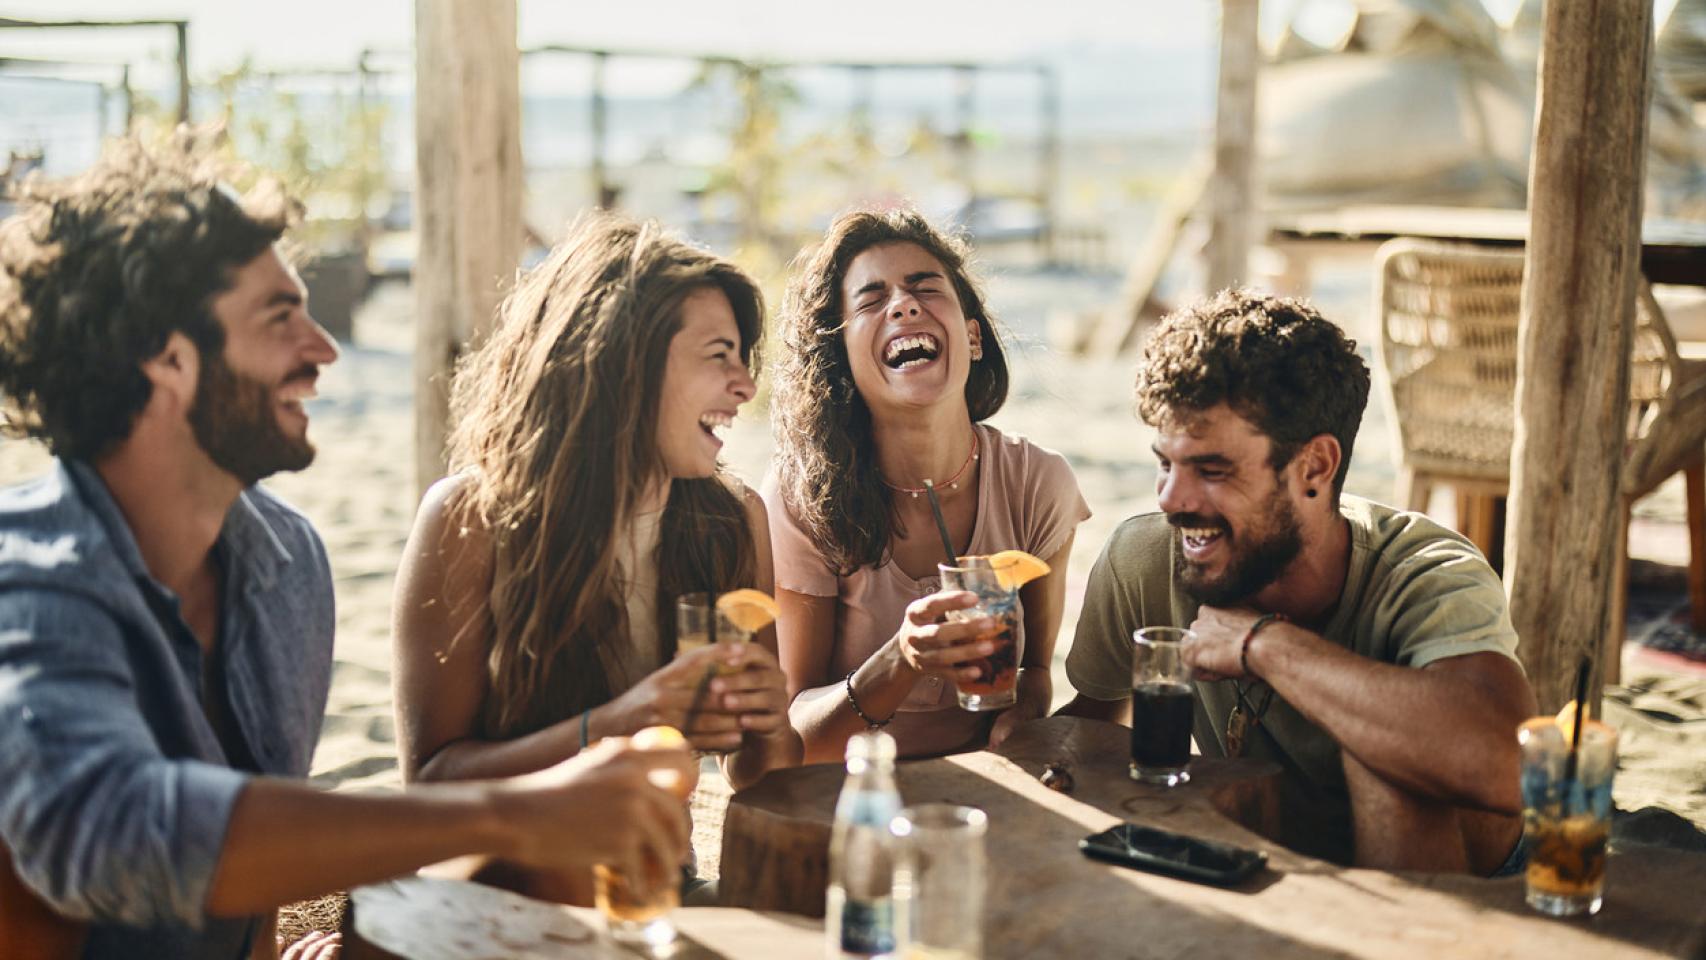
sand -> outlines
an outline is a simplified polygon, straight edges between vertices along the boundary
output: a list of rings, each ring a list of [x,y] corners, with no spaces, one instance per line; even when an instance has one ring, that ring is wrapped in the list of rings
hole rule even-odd
[[[411,290],[402,283],[379,286],[358,316],[356,341],[325,374],[312,413],[320,457],[309,471],[268,480],[269,487],[304,511],[321,531],[331,555],[338,604],[335,672],[328,713],[313,770],[315,782],[342,790],[398,787],[392,711],[389,611],[394,573],[413,516]],[[1088,361],[1059,355],[1044,342],[1048,318],[1062,310],[1090,308],[1112,297],[1119,278],[1032,270],[995,276],[990,300],[1015,336],[1013,398],[993,422],[1067,454],[1094,514],[1078,531],[1070,566],[1066,615],[1055,659],[1055,688],[1061,702],[1072,695],[1060,664],[1070,643],[1089,568],[1111,529],[1127,515],[1154,508],[1154,469],[1149,432],[1131,415],[1131,361]],[[1617,802],[1623,810],[1661,805],[1706,830],[1706,675],[1655,666],[1632,650],[1625,671],[1626,689],[1612,692],[1608,715],[1624,729],[1624,766],[1617,783]],[[1686,561],[1679,484],[1673,482],[1639,505],[1635,552],[1675,565]],[[1388,501],[1394,476],[1383,406],[1373,401],[1354,455],[1349,490]],[[727,459],[736,473],[756,485],[771,451],[765,413],[748,409],[730,434]],[[32,443],[0,443],[0,483],[44,470],[46,458]],[[696,840],[708,872],[715,873],[717,807],[726,789],[713,779],[700,801],[702,830]],[[1362,339],[1364,294],[1353,288],[1322,304]]]

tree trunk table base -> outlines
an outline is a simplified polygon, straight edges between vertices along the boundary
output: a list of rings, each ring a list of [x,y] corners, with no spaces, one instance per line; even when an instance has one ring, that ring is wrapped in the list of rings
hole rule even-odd
[[[1248,846],[1277,832],[1279,768],[1264,762],[1193,758],[1190,782],[1170,789],[1135,783],[1128,775],[1129,729],[1119,725],[1051,717],[1022,726],[999,750],[897,763],[895,779],[906,804],[951,803],[980,807],[990,816],[989,845],[992,873],[1003,877],[1002,863],[1031,862],[1040,847],[1069,849],[1075,859],[1077,839],[1125,820]],[[820,764],[780,772],[733,796],[725,816],[719,890],[724,904],[823,917],[834,806],[845,774],[842,766]],[[1074,781],[1071,793],[1057,793],[1039,782],[1048,765],[1064,766]]]

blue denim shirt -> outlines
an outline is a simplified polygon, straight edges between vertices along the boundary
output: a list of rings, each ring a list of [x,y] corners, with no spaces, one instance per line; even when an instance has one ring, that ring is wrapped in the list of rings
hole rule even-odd
[[[0,831],[22,880],[60,912],[93,924],[84,957],[231,959],[242,956],[254,927],[251,919],[209,919],[203,909],[233,806],[249,775],[233,769],[202,707],[202,650],[179,612],[178,599],[147,572],[129,526],[98,473],[83,463],[61,461],[52,475],[0,492]],[[309,769],[329,690],[334,616],[331,576],[323,545],[305,518],[265,491],[251,487],[234,503],[219,536],[225,576],[218,648],[232,713],[248,752],[263,774],[303,778]]]

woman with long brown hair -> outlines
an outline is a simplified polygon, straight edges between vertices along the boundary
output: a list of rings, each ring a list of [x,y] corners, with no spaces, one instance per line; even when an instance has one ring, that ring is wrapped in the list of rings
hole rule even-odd
[[[904,756],[939,754],[1001,742],[1019,722],[1045,715],[1052,699],[1049,665],[1061,619],[1067,563],[1075,528],[1089,513],[1065,458],[984,423],[1005,402],[1009,378],[1003,346],[967,265],[968,249],[910,210],[843,214],[791,279],[780,323],[784,347],[771,410],[778,454],[764,488],[776,553],[781,662],[788,679],[791,721],[803,736],[808,761],[838,759],[849,735],[867,727],[888,726]],[[942,591],[936,565],[948,558],[923,489],[928,477],[934,484],[956,557],[1017,549],[1042,557],[1053,570],[1020,590],[1022,657],[1015,704],[999,714],[968,712],[957,707],[953,681],[977,674],[967,662],[993,653],[990,621],[942,622],[948,613],[972,606],[972,594]]]
[[[543,263],[519,279],[488,339],[460,364],[452,388],[451,475],[430,488],[423,500],[399,575],[394,608],[398,741],[405,780],[489,779],[543,768],[603,738],[662,723],[683,729],[696,749],[722,753],[725,772],[738,790],[772,768],[799,762],[801,743],[786,721],[784,685],[768,628],[752,644],[710,645],[676,656],[674,603],[681,594],[773,587],[767,522],[760,498],[721,470],[717,434],[752,396],[764,315],[760,292],[738,267],[666,235],[658,226],[600,214],[579,220]],[[588,902],[587,877],[521,881],[530,891],[572,902]]]

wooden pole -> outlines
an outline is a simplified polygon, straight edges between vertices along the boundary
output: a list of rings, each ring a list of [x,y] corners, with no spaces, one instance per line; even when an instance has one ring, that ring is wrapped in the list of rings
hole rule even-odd
[[[874,145],[873,114],[875,69],[867,64],[856,64],[849,68],[852,89],[851,126],[854,140],[861,159],[865,159]]]
[[[1039,65],[1037,73],[1039,88],[1039,123],[1037,200],[1042,220],[1042,247],[1045,261],[1053,265],[1059,258],[1056,243],[1057,212],[1056,187],[1059,181],[1060,112],[1058,84],[1054,68]]]
[[[605,86],[606,69],[608,54],[602,51],[593,53],[591,62],[590,125],[591,155],[590,160],[594,205],[603,208],[610,208],[615,206],[614,191],[608,181],[606,160],[607,116],[607,98]]]
[[[1583,0],[1545,5],[1538,103],[1530,177],[1530,231],[1519,327],[1518,414],[1515,432],[1506,567],[1512,619],[1521,640],[1519,651],[1544,713],[1554,711],[1571,698],[1572,677],[1582,656],[1596,656],[1609,623],[1610,589],[1615,577],[1633,318],[1638,277],[1653,11],[1651,0]],[[1593,690],[1604,676],[1602,663]]]
[[[189,123],[191,114],[191,89],[189,69],[188,38],[188,21],[178,21],[174,24],[175,29],[177,52],[176,60],[179,98],[178,97],[178,123]]]
[[[968,214],[977,195],[975,182],[974,153],[972,127],[974,122],[977,69],[975,65],[963,64],[955,68],[956,114],[957,129],[953,138],[957,175],[966,193]]]
[[[1259,0],[1222,0],[1222,13],[1213,176],[1208,193],[1211,221],[1207,258],[1206,285],[1210,293],[1248,280],[1247,256],[1254,236],[1251,222],[1254,203],[1254,137],[1256,113],[1256,79],[1260,53],[1258,38]]]
[[[417,303],[415,372],[416,480],[421,491],[444,473],[450,375],[461,349],[489,329],[497,306],[516,269],[522,250],[522,165],[519,122],[520,94],[516,0],[416,0],[416,223],[419,248],[414,276]]]

